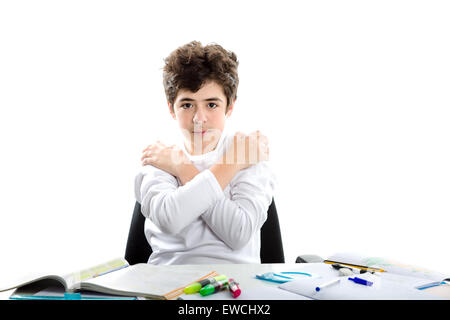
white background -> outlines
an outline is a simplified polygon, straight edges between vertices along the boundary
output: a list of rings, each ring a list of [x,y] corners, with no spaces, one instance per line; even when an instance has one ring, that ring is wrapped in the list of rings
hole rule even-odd
[[[162,85],[163,59],[175,48],[193,40],[218,43],[238,54],[240,83],[236,106],[229,125],[246,132],[260,129],[270,138],[272,165],[280,181],[275,197],[280,219],[287,262],[294,262],[298,254],[316,254],[326,257],[336,252],[358,252],[371,256],[380,256],[450,274],[448,230],[450,221],[450,94],[450,5],[445,1],[194,1],[4,1],[0,3],[0,162],[0,265],[1,277],[20,275],[31,270],[52,270],[56,268],[72,271],[124,255],[134,201],[133,185],[142,149],[157,139],[174,140],[177,127],[168,112]]]

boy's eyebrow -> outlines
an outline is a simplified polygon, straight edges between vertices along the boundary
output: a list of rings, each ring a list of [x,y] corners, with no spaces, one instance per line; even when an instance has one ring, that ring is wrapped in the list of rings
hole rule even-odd
[[[212,97],[210,98],[205,99],[202,101],[219,101],[223,102],[220,98],[216,97]],[[190,98],[186,97],[181,99],[180,98],[179,102],[188,101],[195,101],[195,99]]]

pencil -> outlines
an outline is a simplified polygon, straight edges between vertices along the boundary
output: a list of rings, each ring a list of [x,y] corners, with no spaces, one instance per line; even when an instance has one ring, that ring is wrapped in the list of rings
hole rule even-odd
[[[373,268],[366,266],[357,265],[353,264],[338,262],[339,261],[324,260],[324,263],[331,264],[336,264],[336,263],[341,265],[346,266],[352,267],[369,271],[380,272],[387,272],[383,269],[377,268]]]

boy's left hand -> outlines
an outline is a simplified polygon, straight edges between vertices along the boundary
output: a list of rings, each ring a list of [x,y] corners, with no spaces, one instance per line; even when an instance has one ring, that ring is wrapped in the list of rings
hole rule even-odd
[[[141,160],[143,166],[148,165],[152,165],[173,175],[178,177],[178,172],[177,170],[181,164],[186,163],[190,163],[190,161],[181,149],[175,145],[167,146],[163,143],[159,141],[148,146],[142,151],[142,155]]]

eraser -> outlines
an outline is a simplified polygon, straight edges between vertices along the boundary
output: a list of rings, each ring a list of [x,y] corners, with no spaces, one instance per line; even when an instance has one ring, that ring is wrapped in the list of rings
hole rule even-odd
[[[353,274],[352,270],[351,270],[347,268],[343,268],[339,269],[339,276],[352,276]]]

